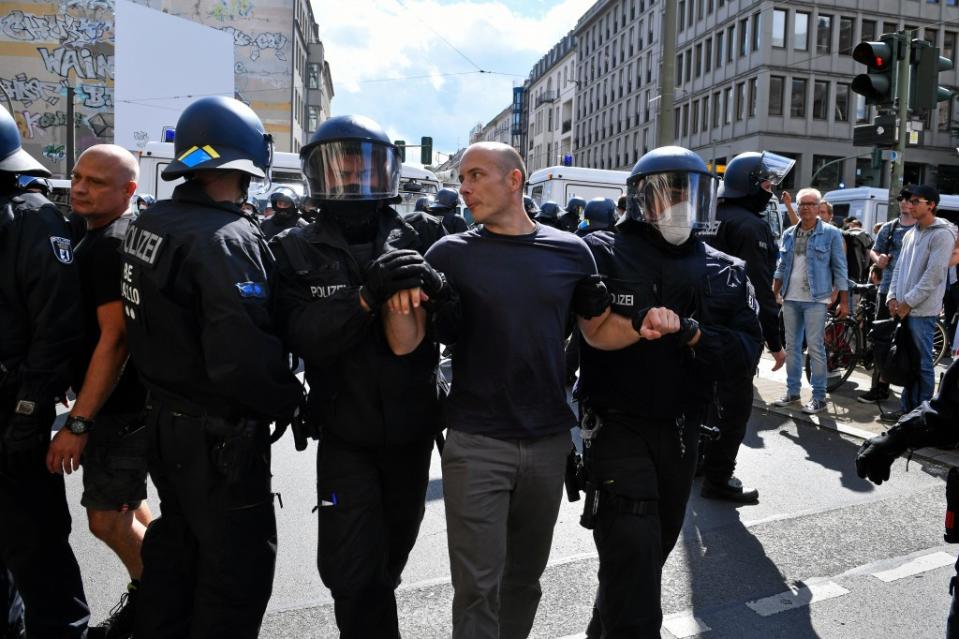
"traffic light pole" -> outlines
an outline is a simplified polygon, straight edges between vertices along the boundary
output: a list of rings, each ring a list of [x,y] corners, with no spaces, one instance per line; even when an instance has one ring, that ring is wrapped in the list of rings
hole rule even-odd
[[[909,77],[911,66],[910,62],[911,50],[909,38],[904,30],[898,34],[898,45],[899,49],[896,86],[896,94],[898,114],[898,136],[888,193],[888,219],[894,219],[900,215],[898,195],[903,186],[904,164],[904,156],[908,134],[909,100]]]

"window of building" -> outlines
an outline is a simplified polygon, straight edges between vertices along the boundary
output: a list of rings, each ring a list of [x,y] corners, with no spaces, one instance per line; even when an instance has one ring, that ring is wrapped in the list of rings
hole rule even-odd
[[[806,109],[806,96],[807,80],[802,78],[792,78],[791,105],[791,117],[804,118]]]
[[[695,45],[694,64],[694,75],[697,79],[701,76],[702,68],[702,53],[703,45],[699,44]]]
[[[319,124],[319,110],[316,106],[308,105],[307,110],[307,131],[311,132],[315,131]]]
[[[839,183],[841,180],[843,164],[841,157],[821,155],[813,155],[812,168],[813,175],[817,176],[811,182],[811,186],[824,192],[838,188]]]
[[[833,21],[832,16],[821,14],[818,16],[817,29],[817,54],[827,54],[831,52],[832,34],[832,27]]]
[[[783,116],[784,90],[785,78],[781,76],[770,76],[768,116]]]
[[[809,13],[796,11],[794,15],[794,37],[793,39],[794,49],[804,51],[808,50],[808,35]]]
[[[685,53],[685,57],[684,72],[685,81],[688,82],[691,80],[691,71],[692,53],[692,49],[687,49]]]
[[[726,58],[727,62],[732,62],[734,59],[735,33],[734,34],[735,28],[734,26],[730,26],[727,30],[727,37],[726,50],[727,56]]]
[[[924,39],[929,42],[934,46],[938,46],[938,32],[936,29],[926,28],[924,31]]]
[[[851,55],[854,44],[854,39],[855,19],[851,17],[840,17],[839,24],[839,55]]]
[[[678,106],[674,110],[674,139],[679,139],[680,135],[681,117],[681,110]]]
[[[898,29],[898,22],[883,22],[882,29],[882,33],[895,33]]]
[[[704,72],[708,74],[711,70],[712,56],[712,48],[713,44],[711,38],[707,38],[703,49],[704,59]]]
[[[749,22],[747,18],[739,21],[739,53],[740,57],[746,56],[748,52],[748,26]]]
[[[849,122],[849,107],[850,85],[846,83],[837,83],[836,90],[834,116],[835,121],[840,122]]]
[[[855,101],[856,99],[856,122],[857,124],[869,122],[870,117],[869,108],[866,104],[864,96],[856,94]]]
[[[758,51],[760,47],[760,37],[761,33],[760,26],[760,13],[755,13],[751,18],[751,47],[752,51]]]
[[[732,87],[728,87],[723,90],[724,124],[731,124],[733,115],[733,106],[732,99],[733,101]]]
[[[682,85],[683,61],[683,54],[681,53],[677,55],[676,63],[675,76],[675,84],[677,87]]]
[[[709,129],[708,106],[709,99],[708,96],[703,98],[702,103],[702,111],[701,130],[704,132]]]
[[[737,83],[736,90],[735,106],[736,108],[736,120],[741,121],[745,119],[747,106],[746,99],[746,82]]]
[[[757,78],[751,78],[748,82],[748,117],[753,117],[757,115],[758,87],[758,83]]]
[[[685,137],[688,135],[689,106],[688,103],[682,106],[682,119],[681,128],[682,136]]]
[[[722,33],[719,33],[716,37],[716,45],[715,66],[717,69],[721,67],[723,63],[724,53],[724,39]]]
[[[861,21],[861,30],[860,41],[871,41],[876,39],[876,22],[873,20],[864,20]]]
[[[828,119],[829,82],[818,80],[814,83],[813,106],[813,118],[823,120]]]
[[[677,15],[677,24],[678,32],[682,32],[685,27],[685,18],[686,0],[679,0],[678,4]]]
[[[938,130],[945,132],[951,130],[951,115],[952,115],[954,99],[938,102]]]
[[[699,101],[695,99],[692,103],[690,119],[690,125],[692,134],[698,133],[699,127]]]
[[[955,63],[956,41],[957,37],[956,32],[944,31],[943,35],[942,56],[954,61]]]
[[[713,128],[718,128],[721,123],[721,116],[720,95],[719,91],[712,94],[712,104],[711,108],[712,112],[712,124]]]
[[[774,9],[773,13],[772,30],[772,38],[771,43],[773,48],[785,48],[786,44],[786,25],[787,11],[779,9]]]

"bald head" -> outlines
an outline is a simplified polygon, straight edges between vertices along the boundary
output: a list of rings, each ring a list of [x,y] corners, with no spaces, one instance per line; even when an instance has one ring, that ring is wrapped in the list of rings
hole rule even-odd
[[[74,212],[86,218],[90,229],[108,223],[128,210],[130,199],[136,190],[138,175],[138,166],[136,158],[127,150],[119,146],[111,144],[99,144],[86,149],[78,159],[71,177],[71,206]]]
[[[506,144],[498,142],[478,142],[471,145],[464,154],[464,159],[466,154],[474,150],[478,150],[485,151],[490,153],[495,164],[505,176],[514,170],[520,171],[523,185],[526,183],[527,173],[524,161],[515,148]]]

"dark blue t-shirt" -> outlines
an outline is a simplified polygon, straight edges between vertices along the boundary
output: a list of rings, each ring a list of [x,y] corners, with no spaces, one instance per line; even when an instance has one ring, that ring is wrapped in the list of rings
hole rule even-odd
[[[566,401],[564,345],[576,283],[598,271],[591,253],[581,239],[569,233],[538,224],[532,234],[517,236],[498,235],[481,228],[441,238],[425,255],[429,262],[445,275],[462,300],[462,320],[453,361],[453,383],[446,414],[448,426],[462,431],[504,439],[541,437],[562,432],[574,426],[576,420]]]

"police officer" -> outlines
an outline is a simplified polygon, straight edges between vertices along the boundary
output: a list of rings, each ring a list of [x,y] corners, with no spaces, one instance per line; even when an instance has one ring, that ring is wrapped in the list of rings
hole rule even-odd
[[[459,195],[457,191],[449,188],[443,188],[437,193],[428,209],[431,214],[441,217],[444,228],[448,234],[454,234],[468,230],[468,225],[465,219],[456,212],[459,204]]]
[[[306,421],[323,434],[317,456],[318,517],[318,568],[322,581],[332,592],[338,628],[344,639],[397,638],[399,634],[394,591],[415,541],[423,515],[433,437],[440,427],[434,373],[438,359],[438,346],[432,338],[423,339],[399,358],[393,348],[399,324],[424,312],[421,305],[405,315],[392,312],[388,302],[409,293],[418,305],[423,244],[415,231],[389,205],[397,199],[401,165],[398,151],[378,124],[363,116],[339,116],[326,120],[299,153],[312,196],[319,201],[322,213],[315,223],[277,237],[272,243],[278,266],[274,290],[279,325],[294,355],[303,358],[310,391]]]
[[[942,378],[936,395],[899,419],[898,423],[888,431],[862,443],[856,458],[857,475],[861,478],[866,478],[878,485],[889,479],[891,466],[895,459],[908,450],[926,447],[955,448],[959,443],[959,360],[954,360]],[[959,561],[956,565],[957,575],[951,579],[949,590],[953,597],[947,622],[946,639],[959,639]],[[959,479],[954,468],[948,475],[947,494],[954,494],[959,487],[956,483]],[[947,542],[956,543],[956,524],[947,516]],[[951,495],[948,511],[955,511]]]
[[[598,230],[615,230],[615,224],[617,220],[616,213],[616,205],[608,198],[597,197],[588,202],[583,213],[584,218],[577,229],[576,234],[582,237]]]
[[[131,225],[123,246],[122,292],[131,356],[149,393],[146,416],[149,470],[160,497],[163,514],[150,525],[142,549],[144,569],[139,595],[135,636],[139,639],[183,637],[256,637],[271,593],[277,541],[270,480],[269,421],[293,413],[300,402],[300,386],[288,369],[288,360],[268,314],[268,279],[273,259],[255,220],[241,211],[252,177],[264,179],[269,172],[273,141],[254,112],[240,101],[218,96],[198,99],[184,110],[176,125],[175,158],[162,172],[163,180],[186,179],[171,196],[147,210]]]
[[[579,227],[587,202],[582,198],[574,196],[568,200],[565,210],[559,217],[560,228],[569,232],[575,232]]]
[[[789,173],[795,161],[769,152],[747,152],[738,155],[728,164],[723,181],[719,188],[720,203],[717,210],[718,232],[706,241],[718,250],[743,260],[759,305],[759,316],[765,343],[775,360],[774,371],[786,362],[779,327],[779,305],[772,290],[772,279],[778,256],[778,244],[764,215],[774,187]],[[721,378],[717,384],[716,397],[709,415],[710,424],[719,429],[719,438],[705,443],[703,466],[704,478],[701,493],[703,497],[742,503],[752,503],[758,501],[758,489],[744,489],[741,481],[734,476],[737,452],[745,436],[753,401],[752,370],[737,378]]]
[[[541,224],[555,228],[561,228],[559,219],[562,212],[557,203],[552,201],[547,201],[541,205],[539,212],[534,217],[535,221]]]
[[[414,212],[420,212],[427,213],[432,202],[431,197],[421,197],[416,200],[414,207]]]
[[[526,212],[530,219],[534,219],[539,212],[539,208],[533,198],[525,194],[523,197],[524,208]]]
[[[299,197],[293,190],[287,187],[279,187],[270,195],[269,206],[274,210],[274,214],[260,225],[265,238],[269,241],[272,237],[289,228],[306,226],[307,222],[300,217],[299,208]]]
[[[22,174],[18,178],[17,183],[19,188],[23,190],[42,194],[46,197],[50,196],[51,186],[47,178],[40,176]]]
[[[439,239],[448,233],[444,224],[444,218],[429,212],[433,201],[427,197],[421,197],[416,201],[413,212],[403,216],[403,221],[415,230],[420,239],[421,246],[423,253]]]
[[[627,181],[628,195],[627,217],[617,224],[618,233],[599,231],[585,237],[613,299],[613,314],[620,315],[629,337],[621,350],[605,351],[581,342],[580,380],[576,392],[582,404],[587,486],[585,525],[592,526],[600,561],[598,594],[587,637],[655,637],[661,626],[660,581],[663,564],[678,538],[694,473],[698,435],[712,382],[718,378],[747,375],[755,366],[761,350],[761,333],[743,263],[706,246],[694,233],[708,230],[714,219],[715,180],[697,154],[680,147],[661,147],[642,156]]]
[[[30,638],[84,638],[90,616],[78,565],[68,542],[71,524],[62,475],[48,473],[45,462],[55,411],[55,398],[63,395],[69,382],[69,365],[80,340],[80,287],[68,228],[57,208],[42,195],[18,188],[17,175],[49,176],[50,172],[21,148],[20,134],[13,118],[0,106],[0,300],[0,412],[0,563],[11,573],[25,605],[26,628]]]
[[[252,196],[248,196],[246,200],[241,205],[241,210],[248,216],[256,219],[259,214],[259,204],[256,198]]]
[[[137,213],[141,212],[157,203],[155,198],[152,194],[142,193],[136,196],[135,204]]]

